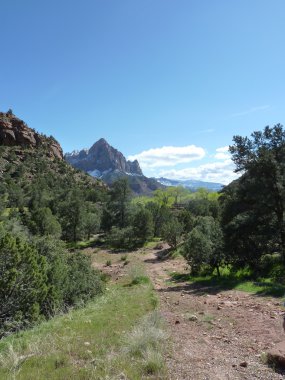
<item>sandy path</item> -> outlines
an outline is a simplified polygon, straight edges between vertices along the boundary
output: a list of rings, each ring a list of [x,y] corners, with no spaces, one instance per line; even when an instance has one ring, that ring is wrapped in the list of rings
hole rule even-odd
[[[167,360],[171,380],[191,379],[195,380],[206,379],[212,380],[235,379],[285,379],[284,375],[275,373],[262,362],[262,353],[285,338],[281,325],[282,321],[282,309],[279,302],[271,298],[259,297],[235,290],[216,292],[212,289],[203,289],[184,283],[170,283],[169,272],[174,271],[183,272],[185,265],[181,259],[169,260],[159,260],[157,251],[152,251],[146,255],[141,256],[147,271],[153,282],[160,299],[160,309],[168,324],[171,335],[173,346],[168,355]]]

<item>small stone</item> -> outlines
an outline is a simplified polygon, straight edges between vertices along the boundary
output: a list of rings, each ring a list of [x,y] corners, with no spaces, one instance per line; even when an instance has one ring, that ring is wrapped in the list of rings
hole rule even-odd
[[[190,315],[188,318],[189,321],[197,321],[198,319],[196,315]]]

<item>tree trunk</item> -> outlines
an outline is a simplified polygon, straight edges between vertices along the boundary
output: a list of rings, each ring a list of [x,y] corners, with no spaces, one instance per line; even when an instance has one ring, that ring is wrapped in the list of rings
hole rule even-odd
[[[218,265],[216,265],[216,268],[218,277],[220,277],[220,270]]]

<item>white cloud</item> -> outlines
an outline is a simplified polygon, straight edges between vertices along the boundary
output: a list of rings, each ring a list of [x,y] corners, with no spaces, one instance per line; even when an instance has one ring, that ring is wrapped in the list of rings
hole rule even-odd
[[[232,117],[237,117],[246,115],[260,111],[265,110],[270,108],[270,105],[263,105],[259,106],[251,107],[250,109],[242,111],[242,112],[235,113],[230,116]]]
[[[188,168],[177,170],[167,170],[159,172],[159,176],[171,179],[184,179],[182,180],[190,179],[221,183],[226,185],[235,179],[240,175],[234,173],[234,165],[230,158],[222,162],[216,162],[204,164],[199,166],[195,168]]]
[[[225,146],[223,147],[217,148],[216,151],[217,152],[225,153],[229,151],[229,146]]]
[[[160,148],[156,148],[147,150],[135,155],[129,156],[127,160],[133,160],[137,159],[140,163],[141,167],[146,169],[157,167],[174,166],[178,164],[184,163],[188,163],[192,161],[202,159],[206,154],[204,149],[200,147],[193,145],[181,147],[169,146],[165,146]]]
[[[229,158],[229,155],[226,153],[224,153],[220,152],[222,153],[217,153],[214,155],[214,159],[215,158],[219,160],[225,160]]]
[[[219,160],[226,160],[230,158],[229,151],[228,153],[229,148],[228,146],[224,146],[224,147],[217,148],[216,151],[217,152],[214,156],[214,158],[218,159]]]

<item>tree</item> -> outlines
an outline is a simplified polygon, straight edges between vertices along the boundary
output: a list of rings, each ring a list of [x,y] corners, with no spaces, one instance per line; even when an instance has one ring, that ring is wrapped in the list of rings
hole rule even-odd
[[[65,200],[60,204],[60,208],[59,212],[61,217],[61,224],[63,228],[63,234],[65,239],[76,242],[79,238],[82,231],[83,225],[83,219],[85,211],[83,194],[77,189],[72,189],[67,195]]]
[[[121,178],[114,182],[111,189],[110,196],[110,201],[108,207],[113,214],[114,224],[121,228],[126,227],[127,223],[128,210],[131,192],[127,178]]]
[[[189,233],[184,245],[184,255],[191,267],[191,271],[196,274],[200,271],[203,265],[209,266],[212,270],[216,269],[219,277],[220,273],[219,269],[224,259],[223,238],[223,234],[219,223],[212,217],[206,216],[208,217],[198,217],[196,221],[196,225],[190,233]]]
[[[100,227],[100,217],[98,213],[92,212],[87,212],[83,219],[84,231],[87,236],[88,241],[93,233],[94,234],[98,232]]]
[[[252,132],[251,138],[238,136],[233,137],[234,144],[229,149],[232,155],[232,159],[236,165],[236,172],[244,173],[239,182],[240,185],[237,194],[239,200],[241,194],[245,195],[244,201],[247,211],[250,213],[257,228],[263,227],[259,223],[263,223],[269,219],[275,220],[274,224],[278,235],[278,245],[285,260],[285,222],[284,218],[285,206],[285,132],[281,124],[277,124],[272,129],[268,126],[262,131]],[[266,246],[260,249],[266,249]]]
[[[48,293],[46,260],[41,256],[37,252],[33,247],[18,238],[13,238],[10,234],[6,234],[0,241],[0,335],[10,331],[17,330],[23,326],[35,321],[39,318],[42,305]]]
[[[153,223],[152,216],[151,212],[147,209],[143,207],[139,207],[139,208],[135,213],[132,219],[132,222],[134,237],[137,241],[138,246],[139,245],[143,245],[146,241],[152,237],[153,237]]]
[[[146,208],[151,212],[153,221],[154,232],[154,236],[161,236],[162,229],[164,224],[168,221],[171,216],[171,212],[169,208],[163,204],[163,205],[158,204],[160,203],[154,202],[150,202],[146,204]]]
[[[51,208],[45,207],[44,208],[40,208],[32,212],[31,216],[31,220],[30,227],[33,231],[35,233],[43,236],[44,235],[54,236],[54,238],[59,238],[61,235],[61,226],[57,219],[52,213],[50,209]]]
[[[176,218],[172,216],[163,226],[162,229],[162,236],[165,241],[172,247],[170,248],[176,249],[178,245],[182,240],[183,226]]]

